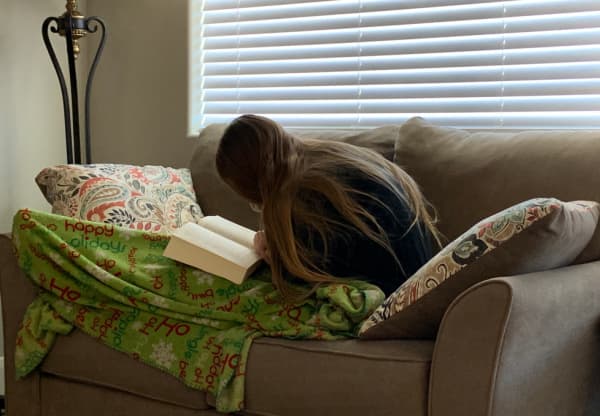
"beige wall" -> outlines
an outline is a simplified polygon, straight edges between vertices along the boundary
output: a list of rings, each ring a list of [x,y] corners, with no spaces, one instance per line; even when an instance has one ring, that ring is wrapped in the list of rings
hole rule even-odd
[[[92,115],[91,120],[93,161],[98,162],[111,162],[141,164],[156,164],[181,167],[186,165],[189,158],[190,142],[187,138],[187,0],[150,0],[125,2],[114,0],[88,0],[88,15],[100,15],[107,23],[108,37],[104,53],[98,67],[92,98]]]
[[[46,16],[57,16],[64,11],[65,0],[0,0],[0,232],[10,231],[12,216],[17,208],[26,207],[48,210],[49,206],[43,198],[34,182],[35,174],[45,166],[66,162],[62,108],[59,85],[41,37],[41,25]],[[51,33],[60,60],[64,59],[64,41]],[[86,3],[80,2],[83,9]]]

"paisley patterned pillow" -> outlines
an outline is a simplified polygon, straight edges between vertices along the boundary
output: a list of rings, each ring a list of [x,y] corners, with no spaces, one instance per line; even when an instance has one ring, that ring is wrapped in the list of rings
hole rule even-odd
[[[169,233],[187,222],[195,222],[203,216],[201,209],[197,203],[189,169],[178,169],[156,166],[140,166],[109,164],[96,164],[94,165],[59,165],[43,169],[37,176],[35,180],[47,200],[52,206],[52,213],[154,232]]]
[[[534,272],[560,267],[570,264],[589,242],[598,222],[600,206],[597,202],[580,201],[565,203],[555,199],[532,199],[514,206],[481,221],[444,248],[386,299],[362,325],[359,334],[362,338],[435,338],[440,323],[446,309],[459,294],[474,284],[489,278]]]

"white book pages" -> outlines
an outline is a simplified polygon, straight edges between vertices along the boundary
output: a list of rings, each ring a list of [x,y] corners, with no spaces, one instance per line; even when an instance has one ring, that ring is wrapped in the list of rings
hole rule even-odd
[[[199,222],[199,224],[212,231],[251,249],[254,247],[253,241],[256,233],[254,231],[219,216],[204,216]]]
[[[205,249],[231,262],[246,268],[260,259],[254,249],[238,242],[234,239],[219,234],[198,224],[192,223],[187,223],[172,235],[189,243]]]

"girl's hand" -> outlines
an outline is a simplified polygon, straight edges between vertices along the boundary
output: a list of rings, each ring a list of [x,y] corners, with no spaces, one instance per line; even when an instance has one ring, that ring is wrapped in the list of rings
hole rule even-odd
[[[267,244],[265,232],[261,230],[255,233],[253,242],[254,244],[254,249],[258,255],[268,263],[270,264],[271,258],[270,260],[270,255],[269,250]]]

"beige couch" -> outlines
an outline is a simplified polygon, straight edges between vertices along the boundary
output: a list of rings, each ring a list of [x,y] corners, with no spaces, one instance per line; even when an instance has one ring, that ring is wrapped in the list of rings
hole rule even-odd
[[[246,378],[246,414],[267,415],[544,416],[600,415],[600,262],[581,257],[576,265],[550,271],[489,279],[465,291],[448,309],[436,339],[424,340],[399,339],[371,341],[351,340],[331,342],[260,338],[251,347]],[[565,200],[583,199],[600,200],[600,132],[484,133],[472,134],[429,126],[416,119],[402,126],[388,126],[360,133],[349,131],[300,132],[300,136],[339,139],[371,147],[396,160],[412,174],[439,212],[441,231],[451,240],[482,217],[519,201],[537,196],[552,196]],[[213,398],[184,386],[177,379],[118,353],[78,331],[60,338],[39,370],[22,381],[15,381],[13,361],[15,335],[24,311],[36,291],[16,266],[9,237],[0,238],[0,274],[4,324],[7,405],[9,416],[128,415],[214,415]],[[217,213],[250,226],[256,226],[256,216],[218,180],[214,168],[214,149],[224,126],[209,126],[197,140],[191,166],[199,202],[207,215]],[[600,247],[599,232],[590,244]]]

